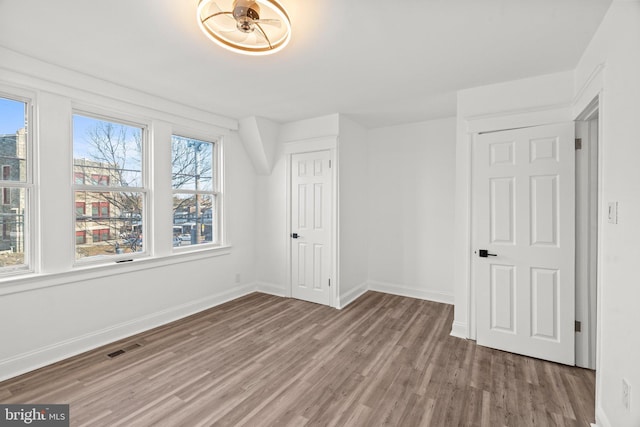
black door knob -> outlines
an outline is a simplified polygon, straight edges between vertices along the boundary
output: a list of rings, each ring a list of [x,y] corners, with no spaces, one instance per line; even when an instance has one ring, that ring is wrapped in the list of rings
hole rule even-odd
[[[300,237],[297,233],[292,233],[291,236],[292,238],[296,239]]]
[[[488,250],[484,249],[480,249],[479,252],[479,257],[497,256],[497,254],[493,254],[488,252]]]

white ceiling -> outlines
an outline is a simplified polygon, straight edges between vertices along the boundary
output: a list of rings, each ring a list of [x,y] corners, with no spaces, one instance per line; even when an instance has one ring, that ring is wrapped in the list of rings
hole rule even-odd
[[[455,90],[481,85],[573,69],[602,19],[612,0],[280,0],[291,16],[293,31],[291,43],[281,52],[266,57],[248,57],[229,52],[212,43],[200,31],[195,20],[197,0],[0,0],[0,45],[51,63],[232,118],[241,118],[255,115],[284,122],[338,112],[347,114],[369,128],[455,115]]]

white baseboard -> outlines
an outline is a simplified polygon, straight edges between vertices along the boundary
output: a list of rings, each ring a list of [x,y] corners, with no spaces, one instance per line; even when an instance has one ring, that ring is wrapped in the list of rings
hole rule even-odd
[[[467,325],[466,323],[454,321],[452,325],[452,329],[449,335],[459,338],[467,339],[468,337],[468,330]]]
[[[374,281],[368,281],[368,289],[371,290],[397,295],[432,301],[435,302],[450,304],[454,304],[454,296],[451,294],[441,292],[412,288],[397,284]]]
[[[255,291],[263,293],[282,297],[286,297],[286,292],[284,287],[273,283],[263,282],[256,282],[255,287]]]
[[[338,309],[344,308],[365,293],[368,289],[368,282],[364,282],[359,285],[353,289],[340,296]]]
[[[597,427],[611,427],[612,425],[603,409],[599,406],[597,404],[596,409],[596,424],[592,424],[592,426]]]
[[[100,330],[66,340],[5,359],[0,361],[0,381],[8,379],[96,348],[168,323],[210,308],[251,293],[256,290],[255,282],[241,286],[235,286],[227,291],[144,316]]]

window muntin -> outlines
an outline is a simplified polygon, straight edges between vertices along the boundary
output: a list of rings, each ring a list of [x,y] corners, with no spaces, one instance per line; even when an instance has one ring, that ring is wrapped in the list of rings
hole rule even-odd
[[[74,200],[76,208],[75,226],[76,238],[76,260],[90,260],[130,253],[143,252],[142,238],[144,231],[144,210],[147,192],[144,182],[144,152],[143,147],[144,127],[93,117],[73,114],[73,158]]]
[[[173,237],[174,247],[207,244],[221,244],[221,239],[219,215],[221,202],[221,195],[219,185],[219,157],[217,153],[218,143],[210,142],[181,136],[172,135],[172,178],[173,200]]]
[[[30,201],[32,185],[29,169],[29,149],[28,104],[24,101],[0,97],[0,165],[2,165],[0,185],[0,192],[2,200],[0,204],[0,251],[3,255],[0,259],[0,274],[10,273],[20,269],[28,270],[30,262],[28,251],[29,241],[28,236],[30,232],[28,219],[30,214]]]

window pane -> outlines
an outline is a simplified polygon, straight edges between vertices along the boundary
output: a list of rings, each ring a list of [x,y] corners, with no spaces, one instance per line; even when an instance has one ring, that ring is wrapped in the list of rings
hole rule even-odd
[[[24,254],[25,246],[25,232],[24,215],[26,203],[26,190],[23,188],[5,188],[1,189],[3,194],[8,193],[11,200],[11,204],[4,204],[0,206],[0,267],[20,265],[25,263],[25,258]]]
[[[23,102],[0,98],[0,162],[3,181],[15,181],[26,182],[27,178],[26,158],[27,154],[26,119],[26,104]]]
[[[213,176],[213,143],[174,135],[172,138],[172,185],[173,189],[182,189],[202,191],[212,191],[214,187]]]
[[[82,179],[86,185],[123,187],[142,187],[142,128],[92,118],[79,115],[73,115],[74,181],[78,185]]]
[[[216,223],[214,209],[215,196],[209,195],[174,194],[173,202],[174,222],[173,228],[174,246],[181,246],[214,242],[215,231],[214,228]]]
[[[75,191],[76,213],[76,259],[98,256],[110,256],[122,253],[142,252],[142,208],[143,194],[138,192],[99,192]],[[81,214],[79,206],[91,206],[91,215]]]

